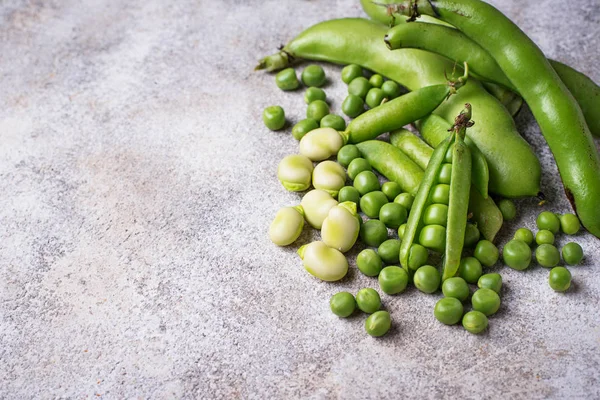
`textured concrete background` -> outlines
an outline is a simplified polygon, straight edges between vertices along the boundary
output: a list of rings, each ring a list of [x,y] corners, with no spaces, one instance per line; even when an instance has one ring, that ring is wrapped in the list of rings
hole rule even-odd
[[[316,22],[335,17],[364,15],[355,1],[127,1],[123,0],[65,1],[4,0],[0,4],[0,239],[0,397],[263,398],[587,398],[600,398],[600,281],[598,241],[583,233],[575,237],[588,254],[584,265],[572,268],[574,286],[567,294],[556,294],[547,285],[548,270],[536,267],[521,273],[497,265],[505,280],[502,310],[490,320],[490,331],[479,336],[437,323],[431,312],[440,295],[426,296],[411,289],[398,297],[383,296],[384,305],[392,313],[394,328],[384,339],[373,339],[363,332],[364,314],[342,321],[330,313],[327,300],[334,292],[378,285],[352,268],[347,279],[335,285],[316,281],[303,270],[293,247],[282,249],[271,244],[265,231],[280,206],[297,204],[300,196],[284,191],[274,175],[278,161],[298,148],[289,131],[272,133],[263,126],[260,116],[265,105],[282,104],[292,124],[304,115],[302,92],[284,93],[276,88],[272,75],[252,71],[256,60]],[[600,6],[597,0],[524,2],[516,0],[497,0],[492,2],[517,22],[552,57],[571,64],[600,82]],[[528,109],[517,117],[518,127],[540,156],[544,167],[543,186],[550,210],[568,211],[552,158]],[[534,227],[535,201],[522,200],[518,219],[502,228],[501,244],[520,226]],[[324,65],[330,81],[325,89],[337,113],[345,91],[336,66]],[[306,243],[317,235],[306,230],[300,241]]]

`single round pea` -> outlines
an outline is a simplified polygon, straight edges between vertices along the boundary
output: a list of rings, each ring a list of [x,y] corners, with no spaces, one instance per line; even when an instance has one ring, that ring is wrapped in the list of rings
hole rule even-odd
[[[326,100],[326,96],[325,92],[321,89],[317,87],[309,87],[305,92],[304,96],[304,100],[306,104],[309,104],[314,101],[319,100],[325,101]]]
[[[444,204],[431,204],[426,208],[422,218],[425,225],[436,225],[447,226],[448,214],[448,206]]]
[[[548,278],[549,285],[553,290],[559,292],[563,292],[569,289],[571,282],[571,273],[567,268],[563,267],[555,267],[550,271],[549,280]]]
[[[372,191],[362,196],[360,200],[360,209],[370,218],[378,218],[380,210],[384,205],[388,203],[387,198],[381,191]],[[381,221],[384,226],[386,225]]]
[[[352,160],[349,164],[347,168],[348,175],[350,179],[354,180],[358,174],[364,171],[372,171],[370,163],[364,158],[359,157]]]
[[[444,296],[457,299],[461,302],[467,300],[470,293],[469,288],[467,282],[463,278],[459,277],[453,277],[445,280],[442,285],[442,291]]]
[[[453,153],[454,147],[452,146],[450,146],[446,152],[444,159],[444,162],[447,163],[452,163],[453,157]]]
[[[419,237],[419,243],[425,247],[430,249],[441,253],[444,252],[446,243],[446,227],[439,225],[427,225],[422,228]]]
[[[395,82],[389,80],[384,82],[383,83],[381,87],[381,88],[389,100],[393,99],[399,96],[400,96],[401,92],[400,86]]]
[[[273,131],[279,130],[283,128],[285,124],[285,114],[283,108],[279,106],[269,106],[264,109],[262,117],[264,123],[267,128]]]
[[[431,193],[431,203],[436,203],[449,205],[449,198],[450,186],[447,184],[437,184],[433,189]]]
[[[557,216],[553,213],[548,211],[544,211],[537,216],[536,223],[540,230],[544,229],[550,231],[554,234],[558,233],[560,229],[560,221]]]
[[[499,294],[502,286],[502,278],[500,274],[496,273],[488,273],[490,274],[485,274],[480,277],[477,284],[480,289],[485,288],[490,289],[494,291]]]
[[[321,100],[316,100],[308,104],[306,114],[307,118],[312,118],[320,122],[323,117],[329,114],[329,106],[325,101]]]
[[[378,179],[376,175],[371,171],[361,171],[354,179],[353,186],[358,190],[360,194],[364,196],[366,194],[371,192],[380,190],[380,184]]]
[[[485,240],[480,240],[477,244],[474,251],[474,257],[478,259],[483,266],[490,267],[495,264],[498,260],[499,256],[499,252],[497,248],[494,244],[489,241]]]
[[[492,315],[497,312],[499,308],[501,303],[499,295],[494,291],[490,289],[486,288],[476,290],[471,299],[472,306],[474,310],[479,311],[488,316]]]
[[[466,257],[461,260],[458,273],[460,277],[464,279],[467,282],[472,284],[476,283],[482,274],[482,267],[480,262],[476,258],[472,257]]]
[[[383,84],[383,78],[381,75],[377,74],[373,74],[370,78],[369,81],[373,87],[377,88],[381,88]]]
[[[554,234],[551,231],[547,230],[541,230],[536,233],[535,240],[538,245],[545,244],[554,244],[555,238]]]
[[[407,224],[405,223],[398,228],[398,235],[400,239],[401,240],[402,240],[406,229]]]
[[[560,255],[558,250],[555,246],[548,244],[542,244],[536,249],[535,254],[536,259],[538,264],[544,267],[549,268],[554,267],[558,265],[560,261]]]
[[[573,242],[568,242],[562,249],[562,257],[566,264],[571,265],[576,265],[580,263],[583,259],[584,255],[582,247],[578,244]]]
[[[504,220],[508,221],[512,220],[516,217],[516,213],[517,213],[516,207],[513,201],[509,199],[501,199],[497,204],[497,205],[501,212]]]
[[[354,64],[350,64],[343,68],[341,72],[342,81],[347,84],[348,84],[354,80],[354,79],[363,75],[363,71],[361,67],[358,65]]]
[[[395,203],[387,203],[381,207],[379,214],[379,218],[388,228],[393,229],[397,229],[403,224],[407,221],[408,212],[404,207],[399,204]]]
[[[359,309],[364,312],[371,314],[375,312],[380,309],[381,305],[381,300],[379,295],[377,291],[371,288],[363,288],[357,292],[356,297],[356,302]]]
[[[453,325],[461,321],[463,314],[463,306],[460,300],[451,297],[447,297],[439,300],[436,304],[434,308],[434,315],[436,319],[444,324],[449,325]]]
[[[292,133],[293,137],[297,140],[301,140],[304,135],[310,131],[311,131],[320,127],[317,121],[311,118],[307,118],[298,122],[292,129]]]
[[[325,73],[322,67],[318,65],[308,65],[303,71],[301,77],[303,83],[307,86],[320,87],[325,83],[326,79]]]
[[[390,266],[383,268],[380,273],[378,279],[381,290],[385,293],[389,295],[397,294],[402,292],[406,289],[409,279],[408,274],[403,268],[396,266]]]
[[[346,186],[341,189],[340,190],[338,194],[338,202],[341,203],[349,201],[356,203],[358,205],[360,200],[360,196],[358,191],[354,187],[350,186]]]
[[[365,101],[367,105],[371,108],[375,108],[380,105],[381,105],[383,101],[385,98],[385,93],[381,89],[374,87],[369,90],[366,96]]]
[[[517,240],[520,240],[524,242],[530,246],[532,245],[534,237],[532,231],[526,228],[519,228],[515,233],[513,238]]]
[[[463,317],[462,322],[464,329],[471,333],[477,334],[485,330],[488,326],[488,320],[486,316],[482,313],[478,311],[471,311],[466,313]]]
[[[400,194],[401,194],[402,190],[399,184],[395,182],[389,181],[383,184],[381,188],[382,191],[386,196],[390,202],[394,201],[395,198]]]
[[[514,269],[519,271],[524,270],[528,268],[530,264],[532,255],[531,252],[531,248],[524,242],[519,240],[513,239],[506,244],[503,249],[503,260],[505,264]]]
[[[452,164],[448,163],[443,163],[441,167],[437,178],[438,182],[444,184],[449,184],[451,180],[452,166]]]
[[[578,217],[573,214],[567,213],[560,216],[560,224],[562,231],[566,234],[571,235],[575,234],[579,231],[581,226]]]
[[[419,290],[425,293],[434,293],[438,289],[440,285],[441,277],[439,271],[434,267],[430,265],[425,265],[416,270],[413,277],[413,282],[415,286]]]
[[[361,76],[353,79],[348,86],[348,93],[359,97],[364,100],[368,92],[372,87],[368,80]]]
[[[371,336],[376,337],[380,337],[384,335],[388,332],[391,327],[391,318],[389,312],[385,311],[377,311],[368,317],[365,322],[365,329],[367,333]]]
[[[363,113],[364,111],[364,100],[358,96],[350,94],[344,100],[341,107],[343,113],[349,117],[354,118]]]
[[[286,68],[279,72],[275,77],[276,81],[276,85],[281,89],[285,91],[295,90],[299,87],[300,83],[297,78],[295,70],[292,68]]]
[[[474,248],[478,242],[480,238],[480,232],[475,224],[467,223],[465,232],[464,243],[464,247],[467,248]]]
[[[361,225],[360,230],[360,236],[362,241],[368,246],[377,247],[386,240],[388,239],[388,234],[387,229],[383,223],[378,220],[373,219],[367,221]]]
[[[333,295],[330,299],[330,308],[333,313],[338,316],[344,318],[350,316],[354,311],[356,307],[356,302],[354,297],[351,293],[347,292],[340,292]]]
[[[414,271],[426,264],[429,256],[427,249],[423,246],[419,244],[412,244],[409,252],[408,261],[408,265],[409,269]]]
[[[320,122],[320,127],[330,127],[338,131],[344,131],[346,127],[346,123],[344,119],[340,116],[335,114],[329,114],[325,116],[324,116]]]
[[[399,252],[401,244],[401,241],[397,239],[388,239],[379,246],[377,251],[382,260],[387,264],[397,264],[399,260]]]
[[[407,193],[402,193],[400,194],[394,198],[394,202],[399,204],[403,206],[405,209],[410,210],[414,201],[414,197],[411,194]]]
[[[383,267],[383,263],[381,257],[375,250],[371,249],[363,249],[358,255],[356,261],[357,267],[364,275],[369,276],[375,276],[379,275]]]
[[[338,163],[347,168],[352,161],[357,158],[360,158],[361,154],[357,146],[350,144],[345,145],[338,151],[337,158]],[[328,114],[324,119],[330,116]]]

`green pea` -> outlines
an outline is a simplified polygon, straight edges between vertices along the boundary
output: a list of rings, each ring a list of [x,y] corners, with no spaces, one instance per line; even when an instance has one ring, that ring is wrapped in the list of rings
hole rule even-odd
[[[388,239],[388,234],[387,229],[383,223],[378,220],[373,219],[369,220],[362,225],[360,229],[360,236],[363,242],[368,246],[377,247],[386,240]]]
[[[378,179],[376,175],[371,171],[361,171],[354,179],[353,185],[359,192],[363,196],[368,193],[380,190],[380,184]]]
[[[533,234],[530,229],[524,228],[519,228],[515,233],[514,237],[513,238],[517,240],[520,240],[524,242],[530,246],[532,245],[534,237],[533,238]]]
[[[393,229],[397,229],[403,224],[407,221],[408,212],[404,207],[399,204],[395,203],[387,203],[381,207],[379,214],[379,218],[388,228]]]
[[[389,312],[385,311],[377,311],[368,317],[365,322],[365,329],[367,333],[371,336],[376,337],[380,337],[384,335],[388,332],[391,327],[391,318]]]
[[[388,99],[391,100],[401,95],[401,91],[400,87],[396,82],[392,81],[388,81],[390,80],[383,82],[381,88],[385,94]]]
[[[399,260],[399,253],[401,242],[397,239],[388,239],[379,246],[377,251],[382,260],[387,264],[397,264]]]
[[[354,79],[363,75],[363,71],[361,67],[355,64],[350,64],[343,68],[341,72],[342,81],[347,84],[348,84],[354,80]]]
[[[444,162],[447,163],[452,163],[453,158],[454,148],[453,146],[450,146],[446,152],[444,159]]]
[[[472,284],[476,283],[482,274],[482,267],[480,262],[476,258],[472,257],[466,257],[461,260],[458,273],[460,277],[464,279],[467,282]]]
[[[448,163],[443,163],[438,174],[438,182],[444,184],[449,184],[451,180],[452,166],[452,164]]]
[[[297,140],[301,140],[304,135],[310,131],[316,129],[320,126],[317,121],[311,118],[307,118],[298,122],[292,129],[292,133],[293,137]]]
[[[364,275],[369,276],[375,276],[379,275],[383,267],[383,263],[381,257],[375,250],[371,249],[363,249],[358,255],[356,261],[357,267]]]
[[[285,124],[285,114],[283,108],[279,106],[269,106],[264,109],[262,117],[264,123],[267,128],[273,131],[279,130],[283,128]]]
[[[435,267],[428,265],[424,265],[415,271],[413,278],[413,282],[415,286],[419,290],[425,293],[431,294],[438,290],[440,285],[441,277],[439,271]]]
[[[388,203],[387,198],[381,191],[372,191],[362,196],[360,200],[360,209],[370,218],[377,218],[381,209],[384,205]]]
[[[375,108],[380,105],[381,105],[385,98],[385,93],[381,89],[374,87],[369,90],[366,96],[365,101],[367,105],[371,108]]]
[[[583,249],[578,243],[571,242],[562,247],[562,253],[563,259],[567,265],[575,265],[579,264],[582,260],[584,256]]]
[[[500,306],[501,302],[498,293],[490,289],[486,288],[476,290],[471,299],[472,306],[475,311],[479,311],[488,316],[495,314],[498,310]]]
[[[381,88],[383,84],[383,78],[382,76],[378,74],[375,74],[370,77],[369,82],[374,88]]]
[[[578,217],[573,214],[568,213],[560,216],[560,224],[562,231],[566,234],[571,235],[575,234],[579,231],[581,226]]]
[[[354,187],[350,186],[346,186],[341,189],[340,190],[338,194],[338,199],[339,203],[341,203],[349,201],[356,203],[358,205],[360,200],[360,196],[359,193]]]
[[[396,266],[390,266],[383,268],[380,273],[378,279],[381,290],[386,294],[391,295],[401,293],[406,289],[409,279],[408,274],[403,268]]]
[[[478,334],[485,330],[488,326],[488,320],[486,316],[482,313],[478,311],[471,311],[466,313],[463,317],[462,322],[464,329],[471,333]]]
[[[371,314],[375,312],[380,309],[381,305],[381,300],[379,295],[377,291],[371,288],[363,288],[357,292],[356,297],[356,301],[358,308],[362,311],[366,313]]]
[[[349,117],[354,118],[363,113],[364,111],[364,100],[358,96],[350,94],[344,100],[341,107],[343,113]]]
[[[395,197],[394,202],[399,204],[403,206],[405,209],[410,210],[414,201],[414,197],[411,194],[407,193],[402,193]]]
[[[275,77],[277,86],[282,90],[287,91],[294,90],[298,88],[300,84],[297,78],[295,70],[292,68],[286,68],[279,72]]]
[[[325,101],[321,100],[316,100],[308,104],[306,114],[307,118],[311,118],[315,120],[320,122],[323,117],[329,114],[329,106]]]
[[[326,79],[325,73],[322,67],[318,65],[308,65],[303,71],[301,76],[302,82],[307,86],[321,87],[325,83]]]
[[[555,246],[548,244],[542,244],[536,249],[535,254],[536,259],[539,265],[548,268],[554,267],[559,264],[560,260],[560,255],[558,250]]]
[[[330,299],[330,308],[332,312],[336,315],[340,317],[345,318],[349,316],[353,313],[356,308],[356,302],[354,297],[351,293],[345,292],[340,292],[333,295]]]
[[[348,93],[359,97],[365,99],[368,92],[372,87],[368,80],[362,76],[354,79],[348,86]]]
[[[447,297],[439,300],[436,304],[434,310],[434,315],[436,319],[444,324],[449,325],[453,325],[461,321],[463,314],[463,306],[460,300],[451,297]]]
[[[461,302],[467,300],[470,293],[469,288],[467,282],[463,278],[459,277],[453,277],[445,280],[442,285],[442,291],[444,296],[457,299]]]
[[[550,231],[554,234],[558,233],[560,229],[560,221],[557,216],[553,213],[548,211],[544,211],[537,216],[536,223],[540,230],[544,229]]]
[[[357,146],[350,144],[345,145],[338,151],[337,158],[338,163],[347,168],[352,161],[357,158],[360,158],[361,154]],[[327,118],[328,116],[324,117]]]
[[[497,248],[494,244],[486,240],[482,240],[478,242],[474,251],[474,257],[478,259],[483,266],[489,267],[493,266],[498,260],[499,256],[499,252]]]
[[[429,255],[428,251],[424,246],[417,244],[412,244],[409,252],[408,261],[408,265],[410,270],[414,271],[418,269],[427,263]]]
[[[485,288],[490,289],[494,291],[499,294],[501,290],[502,284],[502,278],[500,274],[496,273],[488,273],[490,274],[485,274],[480,277],[477,284],[480,289]]]
[[[554,235],[551,231],[547,230],[541,230],[536,233],[535,240],[538,245],[545,244],[554,244],[555,240],[555,236]]]
[[[509,221],[513,220],[516,216],[517,211],[514,202],[509,199],[501,199],[497,204],[497,205],[501,212],[504,220]]]
[[[306,104],[309,104],[314,101],[319,100],[325,101],[326,100],[326,96],[325,92],[321,89],[317,87],[309,87],[305,92],[304,96],[304,100]]]
[[[324,116],[320,122],[320,126],[323,127],[330,127],[338,131],[344,131],[346,127],[346,123],[344,119],[340,116],[335,114],[329,114],[325,116]]]
[[[397,196],[401,194],[402,190],[399,184],[395,182],[389,181],[387,182],[386,182],[382,185],[381,190],[386,196],[390,202],[394,201],[394,200]]]
[[[364,171],[372,171],[371,164],[365,159],[360,157],[352,160],[347,168],[348,175],[350,179],[354,180],[358,174]]]
[[[405,223],[398,228],[398,235],[401,240],[403,239],[407,224]]]
[[[427,225],[421,229],[419,236],[419,243],[425,247],[438,252],[443,253],[445,249],[446,235],[446,227],[439,225]]]
[[[548,278],[549,285],[553,290],[559,292],[563,292],[569,289],[571,282],[571,273],[567,268],[563,267],[555,267],[550,271],[549,280]]]
[[[436,203],[449,205],[449,198],[450,186],[447,184],[437,184],[433,189],[431,193],[431,203]]]
[[[505,264],[514,269],[519,271],[524,270],[528,268],[530,264],[532,255],[531,252],[531,248],[524,242],[519,240],[513,239],[506,244],[503,249],[503,259]]]
[[[448,206],[444,204],[432,204],[426,208],[422,218],[425,225],[436,225],[447,226],[448,214]]]
[[[465,231],[464,246],[466,248],[474,248],[478,242],[480,238],[480,232],[476,225],[469,223],[467,223]]]

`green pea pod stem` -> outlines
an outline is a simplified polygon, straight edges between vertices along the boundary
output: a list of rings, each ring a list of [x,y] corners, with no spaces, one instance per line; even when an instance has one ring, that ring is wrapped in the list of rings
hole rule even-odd
[[[356,144],[362,155],[371,165],[376,170],[389,180],[398,183],[403,191],[415,195],[419,189],[419,186],[423,177],[423,170],[398,148],[386,142],[375,140],[371,140]]]
[[[397,147],[421,168],[425,170],[433,152],[433,149],[413,133],[405,129],[400,129],[390,133],[390,143]]]
[[[412,91],[428,86],[447,83],[445,72],[450,73],[456,65],[447,59],[436,54],[416,49],[406,49],[389,51],[382,39],[387,31],[386,27],[376,22],[358,18],[325,21],[310,27],[286,45],[282,50],[261,60],[257,68],[272,71],[286,67],[297,59],[304,59],[325,61],[341,64],[356,64],[397,82]],[[469,130],[469,135],[486,157],[489,164],[497,171],[502,170],[502,174],[490,175],[491,182],[490,191],[504,197],[536,196],[540,189],[541,168],[537,158],[527,143],[518,133],[511,116],[501,103],[491,95],[474,79],[470,79],[457,93],[438,107],[434,113],[451,122],[462,109],[465,102],[472,103],[477,124]]]
[[[474,77],[501,85],[515,92],[516,88],[506,76],[498,64],[489,53],[459,30],[445,26],[417,22],[409,24],[401,24],[389,30],[384,39],[390,49],[413,48],[429,51],[439,54],[459,63],[467,62]],[[580,106],[590,130],[594,136],[600,136],[600,87],[593,82],[589,77],[566,65],[554,60],[548,60],[553,68],[575,98]],[[504,94],[501,88],[485,86],[512,112],[519,102],[514,100],[515,96],[507,93],[504,102],[502,97]]]
[[[580,107],[542,52],[512,21],[491,5],[478,0],[412,0],[402,2],[398,7],[411,7],[400,11],[413,16],[424,14],[439,18],[455,26],[489,53],[496,61],[505,74],[530,107],[553,154],[568,198],[585,228],[595,236],[600,237],[600,213],[597,208],[600,203],[600,157]]]

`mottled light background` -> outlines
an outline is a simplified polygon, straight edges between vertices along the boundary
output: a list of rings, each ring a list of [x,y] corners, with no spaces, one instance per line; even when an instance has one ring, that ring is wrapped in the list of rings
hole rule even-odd
[[[567,294],[555,294],[547,285],[548,270],[536,267],[522,273],[497,265],[505,280],[501,311],[491,319],[488,333],[475,337],[459,327],[443,327],[431,314],[439,295],[427,296],[412,289],[396,297],[382,296],[395,327],[384,339],[375,340],[363,332],[364,314],[342,321],[329,312],[328,299],[334,292],[378,285],[353,269],[342,283],[326,284],[311,278],[303,269],[293,247],[282,249],[271,244],[265,232],[278,207],[298,203],[300,196],[285,191],[274,176],[280,158],[298,150],[289,131],[274,133],[262,126],[261,111],[267,105],[282,104],[292,124],[304,116],[303,92],[284,93],[275,87],[273,75],[252,71],[256,61],[316,22],[335,17],[364,15],[356,1],[280,1],[2,0],[0,10],[0,398],[317,398],[600,398],[600,242],[584,232],[575,237],[588,255],[583,266],[572,268],[574,286]],[[600,82],[600,4],[598,0],[542,1],[494,0],[494,4],[518,23],[552,57],[570,64]],[[559,213],[569,210],[552,157],[528,109],[517,117],[518,128],[536,150],[543,164],[543,187],[550,209]],[[538,209],[533,200],[518,201],[519,218],[502,229],[501,244],[521,225],[533,228]],[[330,80],[325,89],[337,114],[345,93],[339,67],[323,64]],[[300,240],[304,243],[316,237],[307,230]]]

